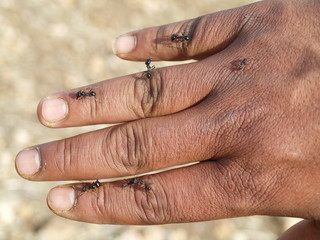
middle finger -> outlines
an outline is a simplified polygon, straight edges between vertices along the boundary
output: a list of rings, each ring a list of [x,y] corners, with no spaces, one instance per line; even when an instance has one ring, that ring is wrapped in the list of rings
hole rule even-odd
[[[209,122],[203,123],[204,116],[199,113],[201,104],[175,114],[161,117],[142,119],[65,139],[40,145],[24,151],[18,154],[16,162],[18,171],[22,176],[31,180],[63,180],[86,179],[108,178],[134,175],[178,165],[207,159],[221,156],[226,154],[227,144],[215,138],[219,136],[219,124],[213,120]],[[36,173],[23,174],[21,164],[30,162],[30,156],[39,161],[39,168]],[[219,145],[211,146],[212,141],[220,144]]]

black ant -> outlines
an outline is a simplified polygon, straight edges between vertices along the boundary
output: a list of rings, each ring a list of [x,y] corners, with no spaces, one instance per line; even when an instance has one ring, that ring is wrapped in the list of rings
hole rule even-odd
[[[142,180],[138,181],[137,178],[132,178],[134,179],[130,179],[127,183],[122,184],[122,186],[123,188],[131,185],[138,184],[144,186],[145,190],[150,191],[152,188]]]
[[[76,99],[80,99],[84,98],[88,96],[91,96],[89,97],[94,96],[92,97],[96,96],[96,92],[94,91],[93,90],[93,89],[91,89],[87,92],[83,90],[78,91],[76,94]]]
[[[183,42],[183,40],[188,41],[191,39],[190,36],[184,35],[185,34],[179,35],[175,33],[171,35],[171,41],[178,41],[182,40]]]
[[[142,180],[138,182],[140,183],[139,184],[143,185],[145,189],[145,190],[150,191],[152,188],[147,184],[143,182],[145,181]]]
[[[82,192],[85,192],[92,189],[99,188],[101,186],[101,182],[98,180],[96,180],[96,181],[92,183],[92,184],[88,186],[84,186],[82,189]]]
[[[145,190],[150,191],[153,189],[147,184],[142,181],[140,181],[139,184],[143,186]]]
[[[238,69],[239,67],[239,71],[240,70],[244,69],[245,65],[248,63],[248,59],[246,58],[244,58],[239,64]]]
[[[152,70],[156,67],[154,65],[152,66],[150,65],[152,60],[153,59],[148,58],[147,60],[146,58],[145,64],[147,68],[147,71],[145,71],[146,75],[147,78],[150,79],[151,79],[152,76],[151,71]]]
[[[137,184],[138,182],[139,181],[135,178],[132,178],[134,179],[130,179],[127,183],[122,184],[122,186],[123,188],[130,185]]]

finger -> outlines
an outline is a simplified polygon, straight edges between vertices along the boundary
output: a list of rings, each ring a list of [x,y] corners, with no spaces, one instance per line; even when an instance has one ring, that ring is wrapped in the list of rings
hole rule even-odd
[[[202,80],[206,78],[206,74],[213,75],[212,71],[205,72],[197,68],[201,67],[194,64],[189,64],[157,69],[152,69],[152,78],[147,78],[144,72],[105,81],[86,87],[56,94],[43,99],[38,106],[38,117],[43,124],[50,127],[58,127],[79,126],[93,124],[102,124],[129,121],[137,119],[164,115],[180,111],[193,105],[205,97],[214,87],[216,83]],[[197,80],[190,77],[194,71],[197,71]]]
[[[230,115],[230,119],[224,115],[215,119],[203,122],[208,117],[202,115],[206,113],[207,103],[203,104],[173,115],[163,117],[143,119],[116,126],[37,146],[19,153],[16,160],[17,171],[24,177],[33,180],[63,180],[86,179],[118,177],[143,173],[178,165],[227,155],[236,140],[232,139],[233,135],[241,137],[232,127],[239,124],[229,124],[236,117]],[[228,124],[228,129],[224,129],[222,121]],[[228,131],[227,136],[224,132]]]
[[[175,60],[198,59],[202,59],[220,51],[227,47],[235,39],[236,39],[243,30],[249,19],[248,14],[254,7],[255,5],[215,13],[206,15],[193,19],[178,22],[161,26],[148,28],[122,35],[115,40],[113,47],[115,54],[123,59],[134,60],[143,60],[151,57],[155,60]],[[172,34],[177,34],[181,36],[187,36],[190,38],[186,40],[182,38],[172,40]],[[258,14],[256,10],[254,14]]]
[[[68,186],[59,187],[52,190],[48,196],[48,203],[50,208],[57,214],[64,217],[80,221],[99,223],[124,224],[162,224],[169,223],[203,221],[230,217],[245,216],[255,214],[261,210],[261,204],[268,196],[268,192],[263,190],[263,186],[260,193],[254,184],[250,174],[236,168],[227,168],[217,162],[210,161],[187,167],[142,177],[137,179],[137,183],[124,187],[122,185],[128,181],[119,181],[111,183],[103,183],[101,187],[82,193],[82,185]],[[150,187],[147,190],[145,183]],[[144,184],[140,184],[141,179]]]
[[[320,225],[319,221],[307,220],[303,220],[293,226],[286,231],[278,240],[298,240],[302,239],[315,240],[320,239]]]

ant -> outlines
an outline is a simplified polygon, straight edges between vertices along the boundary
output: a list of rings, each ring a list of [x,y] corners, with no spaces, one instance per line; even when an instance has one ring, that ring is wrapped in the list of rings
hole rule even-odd
[[[239,63],[238,68],[240,70],[244,69],[245,65],[248,63],[248,59],[246,58],[245,58]]]
[[[130,185],[137,184],[138,182],[139,181],[135,178],[132,178],[134,179],[130,179],[127,183],[122,184],[122,186],[123,188]]]
[[[145,71],[146,75],[147,78],[150,79],[151,79],[152,76],[151,71],[152,70],[156,67],[154,65],[152,66],[150,65],[152,60],[153,59],[148,58],[147,60],[146,58],[145,64],[147,68],[147,71]]]
[[[96,180],[96,181],[92,183],[92,184],[88,186],[84,186],[82,189],[82,192],[87,192],[89,190],[97,188],[101,186],[101,182],[98,180]]]
[[[171,41],[176,41],[180,40],[184,41],[182,40],[189,41],[191,39],[190,36],[184,35],[185,34],[179,35],[175,33],[171,35]]]
[[[96,92],[94,91],[92,90],[94,89],[91,89],[87,92],[83,90],[78,91],[76,94],[76,98],[77,100],[80,99],[84,98],[88,96],[96,96]]]
[[[142,180],[138,181],[137,178],[132,178],[134,179],[130,179],[127,183],[122,184],[122,186],[123,188],[131,185],[138,184],[144,186],[145,190],[150,191],[152,188]]]
[[[150,191],[151,191],[152,188],[147,184],[146,184],[142,181],[139,182],[141,183],[139,184],[144,185],[145,190]]]
[[[150,191],[152,188],[147,184],[143,182],[145,181],[142,180],[138,182],[140,183],[139,184],[143,185],[145,189],[145,190]]]

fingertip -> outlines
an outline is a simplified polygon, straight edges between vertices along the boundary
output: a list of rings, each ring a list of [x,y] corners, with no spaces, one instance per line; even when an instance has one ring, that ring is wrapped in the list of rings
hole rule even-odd
[[[50,127],[54,127],[57,123],[63,120],[67,117],[69,111],[67,102],[62,98],[58,97],[46,97],[40,101],[37,112],[38,114],[39,121],[46,126]]]
[[[51,189],[47,197],[47,203],[50,209],[55,212],[62,212],[69,211],[70,209],[74,207],[76,200],[75,190],[71,187],[67,187],[65,186],[63,187],[62,186]]]
[[[136,36],[127,34],[117,37],[114,41],[113,39],[112,48],[114,54],[120,57],[122,57],[131,52],[135,49],[137,44],[137,40]]]
[[[17,173],[22,177],[28,179],[32,178],[32,176],[36,174],[40,169],[41,164],[41,160],[39,150],[36,148],[30,148],[22,151],[17,154],[15,161],[15,165]]]

